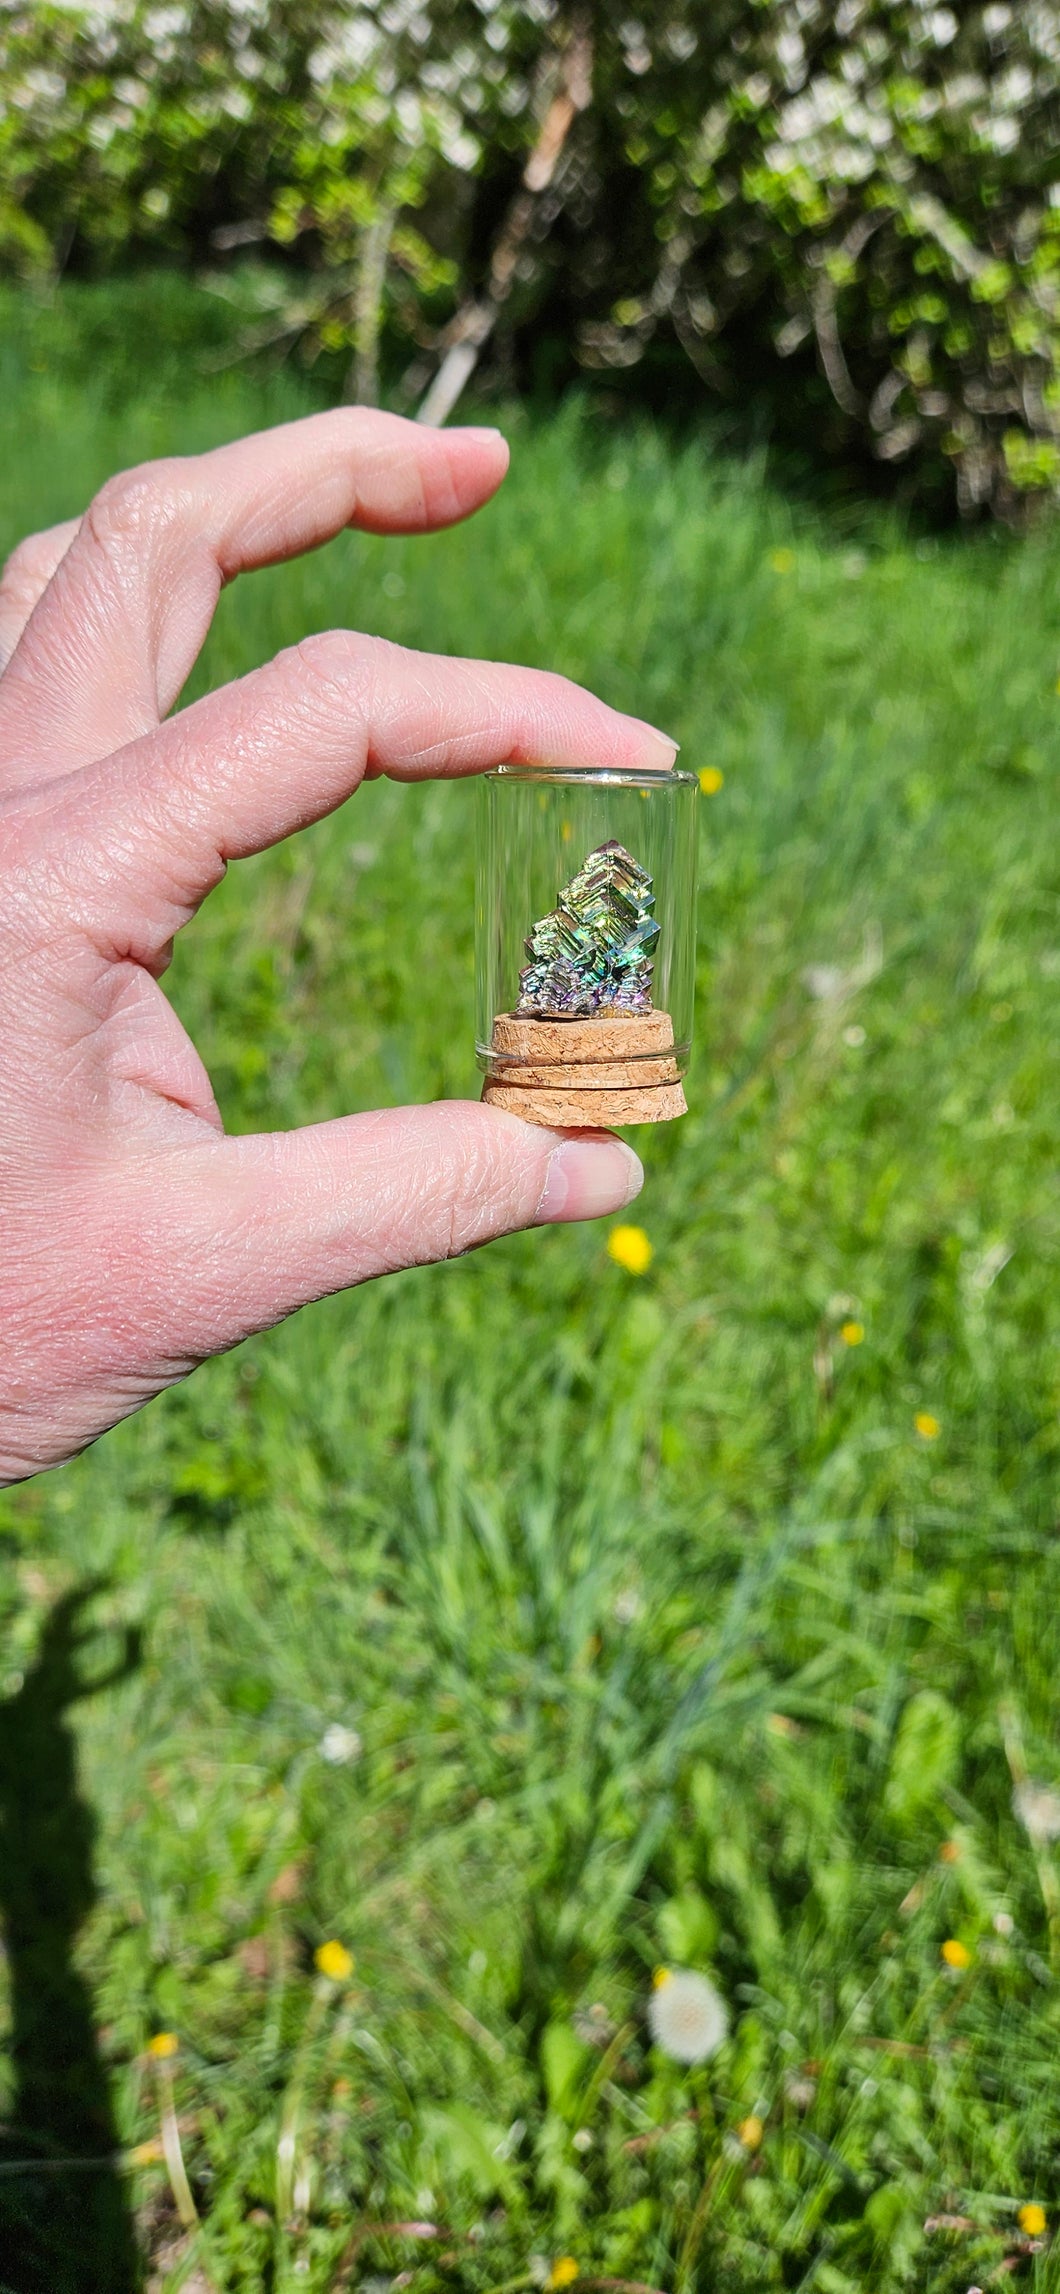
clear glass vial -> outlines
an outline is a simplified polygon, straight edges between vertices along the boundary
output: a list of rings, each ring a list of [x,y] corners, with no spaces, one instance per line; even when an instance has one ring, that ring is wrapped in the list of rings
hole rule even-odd
[[[663,1120],[686,1111],[681,1085],[691,1050],[694,997],[698,783],[694,775],[505,764],[479,782],[476,919],[477,1053],[488,1100],[542,1123],[570,1125]]]

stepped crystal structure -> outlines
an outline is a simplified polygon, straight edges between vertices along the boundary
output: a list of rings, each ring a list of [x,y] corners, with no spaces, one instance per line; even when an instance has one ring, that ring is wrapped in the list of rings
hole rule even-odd
[[[535,924],[525,946],[531,961],[521,972],[517,1015],[552,1019],[590,1017],[602,1011],[635,1014],[651,1013],[652,958],[659,939],[652,878],[620,843],[612,841],[595,848],[560,892],[555,910]]]

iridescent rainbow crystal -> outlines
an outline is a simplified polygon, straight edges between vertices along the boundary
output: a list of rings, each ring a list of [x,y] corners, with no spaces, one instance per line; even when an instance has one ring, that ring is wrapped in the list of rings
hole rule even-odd
[[[602,1010],[635,1014],[651,1012],[652,959],[661,931],[655,919],[652,878],[619,842],[611,841],[590,852],[580,869],[561,890],[555,910],[536,923],[525,945],[531,961],[521,974],[517,1015],[547,1018],[589,1017]]]

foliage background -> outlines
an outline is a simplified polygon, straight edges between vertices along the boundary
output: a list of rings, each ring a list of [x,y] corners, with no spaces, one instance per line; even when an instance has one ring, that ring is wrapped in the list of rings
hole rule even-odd
[[[644,1142],[649,1270],[630,1275],[593,1228],[535,1235],[326,1304],[203,1371],[71,1468],[0,1499],[0,2290],[8,2294],[511,2293],[557,2278],[685,2293],[964,2294],[975,2284],[1056,2285],[1060,2198],[1056,1204],[1058,533],[1003,531],[1057,486],[1058,8],[887,0],[720,0],[717,6],[323,0],[7,0],[0,22],[0,476],[0,542],[77,510],[116,465],[206,444],[348,392],[413,405],[461,344],[475,349],[517,448],[512,480],[481,522],[426,543],[343,541],[227,594],[193,689],[238,674],[306,630],[348,620],[407,643],[555,665],[672,729],[703,769],[700,1047],[688,1120]],[[375,788],[303,838],[231,873],[179,953],[170,981],[237,1129],[471,1088],[470,791]],[[691,2073],[651,2046],[646,2007],[659,1961],[709,1973],[729,2005],[730,2039]],[[976,537],[919,539],[863,495],[886,490],[933,513],[994,513]],[[750,434],[844,501],[828,520],[771,490]],[[355,1955],[348,1980],[314,1966],[327,1938]],[[716,414],[666,436],[641,414]]]
[[[0,20],[0,249],[10,269],[33,275],[112,265],[149,252],[228,272],[220,287],[245,308],[251,338],[349,362],[360,395],[375,393],[380,328],[393,384],[414,400],[446,345],[500,297],[492,354],[496,377],[552,392],[581,373],[669,406],[714,400],[819,466],[869,472],[932,504],[1012,514],[1059,480],[1060,12],[1055,0],[987,0],[955,9],[917,0],[652,0],[635,11],[561,0],[211,0],[8,0]],[[509,260],[496,265],[521,175],[564,88],[574,108],[550,167],[537,161]]]

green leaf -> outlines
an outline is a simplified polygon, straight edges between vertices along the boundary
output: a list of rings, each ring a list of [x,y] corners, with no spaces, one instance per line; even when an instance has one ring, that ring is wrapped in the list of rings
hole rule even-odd
[[[567,2019],[555,2019],[546,2026],[541,2039],[540,2054],[543,2079],[550,2108],[564,2118],[570,2117],[578,2098],[585,2072],[587,2050]]]
[[[893,1746],[884,1797],[886,1812],[900,1824],[906,1824],[934,1802],[956,1771],[960,1748],[960,1719],[950,1702],[937,1691],[923,1690],[911,1697],[904,1708]]]
[[[510,2205],[518,2196],[518,2178],[504,2154],[507,2136],[506,2129],[482,2117],[469,2105],[457,2102],[446,2108],[429,2107],[420,2114],[424,2143],[436,2166],[438,2179],[447,2190],[456,2179],[468,2182],[480,2199],[497,2193]]]
[[[716,1946],[719,1929],[716,1913],[696,1885],[688,1884],[661,1906],[657,1921],[658,1932],[666,1959],[676,1965],[695,1967],[711,1959]]]

